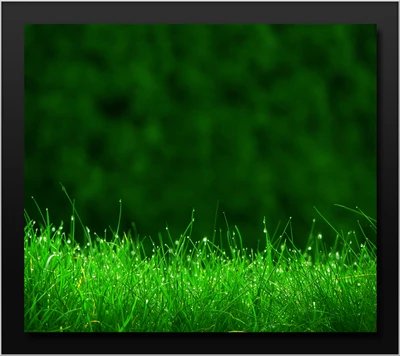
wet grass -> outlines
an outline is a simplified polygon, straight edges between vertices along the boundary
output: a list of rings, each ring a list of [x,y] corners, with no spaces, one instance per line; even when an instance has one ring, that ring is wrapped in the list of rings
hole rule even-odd
[[[177,237],[171,236],[167,227],[165,235],[159,234],[157,241],[152,241],[152,252],[147,252],[142,243],[131,235],[112,230],[112,241],[92,233],[85,226],[85,244],[79,244],[75,239],[75,221],[80,218],[74,209],[69,234],[63,231],[64,225],[56,227],[50,222],[49,211],[42,215],[43,225],[40,229],[25,211],[24,256],[24,327],[26,332],[376,332],[376,247],[358,223],[358,230],[344,234],[338,231],[328,222],[337,236],[333,246],[327,248],[322,236],[311,232],[305,249],[301,251],[295,247],[289,221],[279,236],[272,238],[264,228],[266,248],[261,251],[254,251],[243,246],[240,230],[236,226],[234,231],[227,229],[225,238],[229,247],[223,251],[216,242],[215,236],[194,242],[190,236],[194,225],[194,214],[185,232]],[[376,234],[376,221],[359,211],[353,211],[369,222],[371,233]]]

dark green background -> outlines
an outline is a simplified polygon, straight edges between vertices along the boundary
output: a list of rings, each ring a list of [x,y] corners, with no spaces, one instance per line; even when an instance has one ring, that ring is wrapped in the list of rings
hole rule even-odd
[[[33,218],[40,219],[30,196],[35,197],[42,209],[49,208],[51,220],[57,225],[63,219],[68,232],[71,207],[59,184],[63,183],[76,205],[85,225],[102,236],[105,227],[117,227],[120,197],[122,201],[121,231],[128,231],[131,220],[136,223],[139,234],[155,237],[160,230],[164,235],[166,221],[173,235],[178,237],[190,222],[191,210],[195,207],[194,237],[212,236],[217,199],[220,203],[217,227],[226,231],[222,211],[226,212],[230,226],[237,224],[248,246],[255,246],[257,239],[263,239],[263,216],[272,235],[280,219],[283,226],[291,216],[296,242],[301,246],[307,238],[313,218],[317,218],[315,232],[322,232],[328,241],[335,235],[315,212],[314,205],[339,229],[356,229],[358,216],[333,205],[357,206],[376,219],[376,126],[376,58],[377,34],[375,25],[27,25],[25,32],[25,207]]]

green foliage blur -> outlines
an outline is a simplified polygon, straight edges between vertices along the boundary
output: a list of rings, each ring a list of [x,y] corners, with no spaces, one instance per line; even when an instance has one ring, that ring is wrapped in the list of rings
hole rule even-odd
[[[377,191],[376,157],[377,153],[377,30],[375,25],[25,25],[25,151],[24,204],[31,217],[39,219],[39,214],[31,198],[35,198],[42,209],[48,208],[52,222],[56,224],[63,220],[67,230],[72,209],[58,182],[66,187],[85,225],[103,237],[105,228],[117,228],[120,198],[122,202],[121,231],[127,231],[134,221],[140,235],[157,239],[158,232],[165,234],[166,222],[171,234],[179,237],[190,221],[193,207],[195,208],[194,239],[212,235],[217,201],[219,205],[216,229],[226,231],[224,211],[231,229],[237,224],[246,245],[253,247],[264,238],[262,220],[264,215],[271,236],[280,221],[282,228],[291,216],[293,235],[300,246],[307,240],[313,217],[317,219],[315,231],[332,240],[336,235],[315,212],[313,205],[338,229],[356,229],[359,216],[333,205],[359,206],[368,216],[376,217]]]

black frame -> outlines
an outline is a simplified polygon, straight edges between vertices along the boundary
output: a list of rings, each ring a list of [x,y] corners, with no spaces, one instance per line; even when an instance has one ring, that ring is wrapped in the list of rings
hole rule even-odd
[[[398,2],[334,3],[288,3],[253,2],[239,3],[180,3],[142,3],[62,3],[8,2],[2,4],[2,33],[3,47],[2,70],[3,78],[2,189],[3,193],[2,232],[2,314],[2,353],[222,353],[356,353],[360,354],[381,353],[398,353],[398,106]],[[378,34],[378,218],[378,333],[272,334],[132,334],[26,334],[23,329],[23,295],[22,291],[23,257],[22,243],[19,239],[23,225],[23,165],[24,133],[23,128],[24,106],[23,101],[24,25],[30,23],[361,23],[377,24]]]

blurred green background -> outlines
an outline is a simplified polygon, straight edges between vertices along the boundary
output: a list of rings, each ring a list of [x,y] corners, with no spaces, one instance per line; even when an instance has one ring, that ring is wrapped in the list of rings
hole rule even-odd
[[[30,196],[34,196],[42,210],[49,208],[51,221],[57,226],[62,219],[67,232],[72,209],[58,182],[65,186],[85,224],[100,235],[110,226],[116,230],[119,213],[119,199],[122,199],[121,231],[127,231],[135,221],[139,234],[157,239],[158,232],[165,234],[166,221],[173,237],[182,234],[190,221],[193,206],[195,210],[194,238],[212,237],[217,200],[220,204],[216,227],[226,233],[225,212],[230,226],[237,225],[247,246],[253,247],[264,238],[262,220],[264,215],[271,236],[280,221],[282,229],[291,216],[295,241],[301,247],[308,237],[313,218],[317,218],[315,230],[329,241],[336,235],[315,212],[313,205],[338,229],[356,229],[359,216],[333,205],[357,206],[376,219],[377,192],[376,155],[377,151],[376,70],[377,29],[375,25],[25,25],[25,150],[24,203],[29,215],[39,221],[39,214]]]

